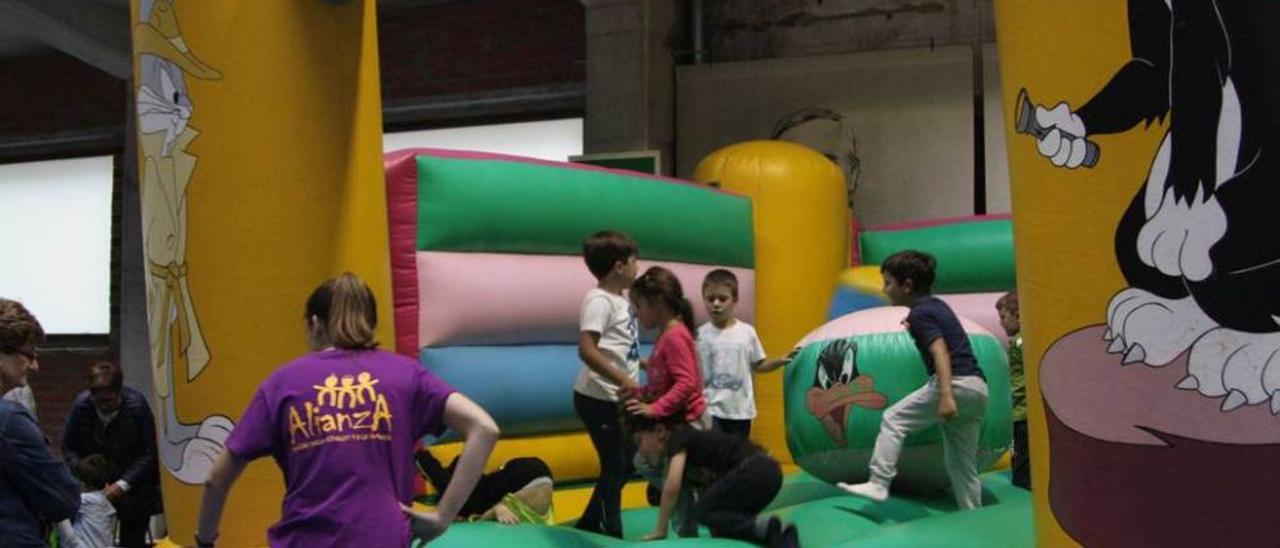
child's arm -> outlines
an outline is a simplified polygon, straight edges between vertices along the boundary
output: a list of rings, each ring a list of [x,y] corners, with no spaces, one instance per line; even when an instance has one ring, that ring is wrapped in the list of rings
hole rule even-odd
[[[208,478],[205,483],[198,518],[195,539],[198,546],[212,546],[218,535],[218,527],[230,489],[247,466],[248,462],[237,458],[229,451],[223,451],[213,462]]]
[[[787,365],[792,361],[799,352],[801,348],[797,346],[791,350],[788,354],[781,358],[758,360],[753,364],[753,368],[756,372],[763,373],[771,372]]]
[[[592,331],[581,331],[579,341],[579,357],[588,368],[609,380],[621,388],[633,391],[640,388],[639,384],[610,363],[608,358],[598,348],[600,333]]]
[[[669,523],[673,513],[675,505],[679,496],[684,472],[687,451],[681,451],[672,457],[668,464],[668,470],[662,491],[658,519],[654,531],[644,536],[642,540],[656,540],[665,538],[669,529]]]
[[[950,354],[949,350],[943,337],[937,337],[928,347],[934,359],[935,371],[938,378],[939,392],[938,414],[945,421],[949,421],[957,415],[957,409],[952,387],[952,372]]]
[[[70,519],[66,519],[57,523],[55,527],[59,540],[59,546],[62,548],[79,548],[81,544]]]

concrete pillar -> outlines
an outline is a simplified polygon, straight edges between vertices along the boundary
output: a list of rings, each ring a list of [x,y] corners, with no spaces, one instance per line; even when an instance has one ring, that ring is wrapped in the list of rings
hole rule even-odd
[[[673,166],[674,106],[674,61],[672,47],[678,47],[676,27],[678,19],[677,2],[640,0],[582,0],[586,10],[587,55],[585,140],[584,149],[587,154],[649,150],[659,150],[662,155],[663,172],[670,174]]]

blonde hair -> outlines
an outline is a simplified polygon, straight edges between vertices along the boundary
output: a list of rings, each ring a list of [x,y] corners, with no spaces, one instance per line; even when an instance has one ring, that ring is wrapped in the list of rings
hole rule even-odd
[[[370,288],[361,280],[350,272],[345,272],[337,277],[327,281],[315,289],[307,302],[306,311],[307,319],[316,318],[323,328],[329,343],[338,349],[370,349],[379,346],[374,336],[377,323],[376,302]]]

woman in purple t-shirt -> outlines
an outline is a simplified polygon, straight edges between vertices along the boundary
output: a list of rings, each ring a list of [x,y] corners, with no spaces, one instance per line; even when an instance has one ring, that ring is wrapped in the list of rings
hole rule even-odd
[[[458,431],[466,441],[453,478],[434,513],[413,514],[420,522],[416,534],[429,538],[442,534],[472,491],[498,436],[497,426],[483,409],[407,357],[375,349],[376,304],[369,288],[349,272],[318,287],[306,302],[307,339],[314,351],[279,368],[262,383],[226,443],[228,449],[216,459],[205,486],[196,539],[198,546],[213,546],[228,491],[249,461],[270,455],[282,470],[286,484],[281,520],[270,528],[268,536],[271,546],[407,546],[411,537],[407,506],[412,496],[415,442],[426,434],[439,435],[448,427]]]

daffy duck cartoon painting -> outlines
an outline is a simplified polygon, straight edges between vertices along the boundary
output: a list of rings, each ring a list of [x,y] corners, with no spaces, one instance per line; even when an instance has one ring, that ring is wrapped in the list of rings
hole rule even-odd
[[[839,447],[847,446],[846,430],[847,418],[853,407],[860,406],[869,409],[884,409],[887,404],[887,397],[874,390],[874,380],[871,376],[859,373],[856,362],[858,346],[853,339],[839,339],[827,342],[819,353],[814,384],[807,393],[806,402],[811,413],[820,420],[829,435]]]

